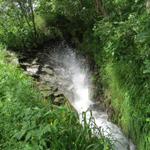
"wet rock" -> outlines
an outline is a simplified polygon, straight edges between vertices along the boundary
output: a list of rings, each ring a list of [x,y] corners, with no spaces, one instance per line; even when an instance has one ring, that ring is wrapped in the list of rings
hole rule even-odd
[[[28,74],[32,76],[37,74],[37,73],[39,69],[39,65],[30,65],[32,66],[28,66],[27,65],[26,70],[28,73]]]
[[[88,109],[90,110],[99,111],[105,111],[105,107],[99,102],[95,103],[91,105],[90,105]]]
[[[65,97],[63,96],[59,96],[61,97],[56,97],[53,102],[54,104],[59,106],[65,103],[66,101]]]
[[[52,98],[53,96],[52,102],[55,97],[53,93],[54,92],[48,91],[41,91],[41,92],[46,99],[48,98]]]
[[[57,86],[53,86],[52,89],[53,92],[57,92],[58,91],[58,87]]]
[[[54,75],[54,73],[52,69],[45,67],[41,69],[41,71],[48,74],[49,75]]]
[[[57,97],[63,97],[63,94],[60,92],[58,91],[54,93],[54,96]]]
[[[57,81],[57,80],[56,76],[52,76],[48,74],[40,74],[40,80],[43,81],[43,82],[48,84],[48,83],[53,86],[56,85]]]
[[[32,63],[30,64],[35,65],[37,64],[38,58],[35,58],[32,62]]]
[[[44,84],[39,83],[38,88],[39,86],[39,90],[44,91],[51,91],[52,89],[52,87],[43,83]]]
[[[108,115],[108,119],[111,120],[112,119],[114,114],[115,114],[115,112],[111,105],[108,107],[107,107],[106,111]]]
[[[32,64],[30,64],[26,62],[22,63],[20,63],[20,67],[24,69],[25,71],[27,68],[28,67]]]
[[[45,63],[43,67],[44,68],[48,68],[52,69],[52,68],[49,64]]]
[[[48,83],[46,83],[43,79],[42,77],[42,81],[38,82],[37,81],[37,85],[42,94],[43,94],[44,98],[49,100],[54,104],[59,106],[65,103],[66,101],[66,99],[64,95],[63,95],[61,91],[59,91],[57,86],[53,86],[52,84]]]
[[[7,61],[8,62],[16,66],[19,66],[19,62],[17,56],[16,57],[15,53],[7,51],[7,55],[5,56]]]
[[[24,63],[20,63],[20,66],[31,66],[31,64],[26,62],[22,62]]]

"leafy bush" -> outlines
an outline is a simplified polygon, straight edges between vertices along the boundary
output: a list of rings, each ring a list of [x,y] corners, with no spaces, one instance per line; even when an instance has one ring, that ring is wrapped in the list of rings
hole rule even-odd
[[[150,146],[149,144],[150,130],[149,114],[150,114],[149,108],[150,92],[150,85],[149,62],[150,58],[149,35],[149,16],[146,12],[140,15],[134,12],[135,13],[129,13],[127,19],[123,21],[104,19],[100,21],[96,24],[94,28],[94,32],[95,38],[100,41],[99,48],[99,54],[95,52],[95,60],[97,64],[100,68],[100,75],[103,80],[107,93],[109,92],[111,98],[110,102],[114,109],[113,120],[118,123],[122,127],[124,131],[128,136],[133,138],[139,150],[143,149],[148,150]]]
[[[111,108],[111,113],[112,119],[115,123],[120,125],[126,135],[131,138],[139,150],[148,150],[150,146],[150,117],[149,119],[150,112],[149,108],[150,92],[150,76],[149,72],[150,56],[150,38],[149,33],[150,17],[146,10],[145,6],[145,2],[140,0],[134,1],[130,1],[126,0],[122,1],[112,1],[105,1],[104,4],[106,9],[108,13],[106,17],[98,19],[93,28],[93,32],[89,31],[88,33],[84,34],[84,41],[80,47],[83,53],[87,53],[93,60],[96,64],[97,73],[95,78],[96,82],[97,90],[96,92],[101,94],[101,86],[106,100],[103,102],[107,105],[108,109]]]

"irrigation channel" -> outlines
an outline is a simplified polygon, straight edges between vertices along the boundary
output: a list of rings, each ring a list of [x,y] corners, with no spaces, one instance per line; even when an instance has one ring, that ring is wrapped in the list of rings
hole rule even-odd
[[[50,86],[54,86],[60,90],[58,91],[64,94],[67,98],[71,104],[75,109],[78,112],[81,123],[83,118],[82,117],[83,112],[86,112],[86,116],[87,122],[91,116],[91,112],[96,124],[100,129],[103,135],[111,140],[116,150],[135,150],[135,146],[134,145],[131,141],[130,139],[126,138],[119,127],[108,120],[108,116],[106,112],[105,111],[100,109],[100,107],[97,108],[97,104],[92,100],[90,95],[92,95],[92,85],[90,72],[88,68],[87,61],[82,57],[77,54],[75,50],[71,48],[67,45],[63,43],[56,45],[52,48],[47,48],[42,52],[37,55],[38,60],[31,65],[27,66],[26,70],[32,74],[40,74],[40,78],[41,78],[47,82]],[[47,68],[47,72],[49,72],[49,75],[43,75],[39,73],[41,71],[38,71],[43,69]]]

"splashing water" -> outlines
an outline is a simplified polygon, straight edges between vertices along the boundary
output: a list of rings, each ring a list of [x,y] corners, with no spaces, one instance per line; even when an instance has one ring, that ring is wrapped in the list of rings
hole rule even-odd
[[[62,44],[58,46],[49,54],[49,60],[53,63],[54,69],[57,75],[58,81],[60,84],[61,82],[60,87],[59,87],[70,101],[70,102],[77,111],[79,115],[80,120],[82,120],[82,112],[88,111],[87,112],[87,119],[91,118],[90,117],[90,111],[92,111],[92,116],[94,117],[96,125],[101,128],[102,134],[106,137],[113,141],[116,150],[135,150],[135,146],[127,139],[121,131],[119,127],[118,127],[114,124],[108,121],[108,117],[107,113],[102,111],[103,110],[95,110],[90,107],[94,105],[94,102],[90,100],[90,75],[88,71],[88,67],[87,67],[84,59],[75,54],[74,50],[63,44]]]

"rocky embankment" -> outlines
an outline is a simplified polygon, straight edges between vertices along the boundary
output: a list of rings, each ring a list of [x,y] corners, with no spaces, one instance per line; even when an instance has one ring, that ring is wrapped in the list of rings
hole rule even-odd
[[[75,99],[76,94],[74,93],[75,91],[75,87],[71,77],[72,75],[72,71],[68,69],[70,68],[63,63],[66,63],[66,61],[68,66],[71,57],[73,59],[74,55],[71,49],[71,53],[67,51],[66,53],[66,47],[68,51],[68,46],[67,48],[63,43],[59,45],[49,46],[45,47],[44,49],[36,53],[29,54],[27,53],[26,52],[27,56],[22,60],[21,58],[20,62],[20,66],[24,69],[26,74],[31,76],[35,79],[37,86],[39,89],[43,94],[45,98],[51,100],[53,104],[59,105],[63,104],[67,102],[72,103],[76,98]],[[89,110],[100,110],[104,111],[106,109],[105,108],[102,102],[98,98],[91,106],[90,104]],[[83,62],[83,66],[88,63],[87,60],[79,56],[79,60],[82,65]],[[90,90],[92,87],[92,91],[94,91],[94,87],[90,83]],[[70,66],[71,64],[73,62],[70,62]],[[80,77],[79,75],[79,79],[80,81]]]
[[[47,100],[51,100],[52,103],[56,105],[61,105],[66,103],[67,102],[67,98],[64,96],[63,91],[59,88],[59,84],[61,84],[60,77],[59,79],[52,67],[52,63],[51,65],[50,61],[47,61],[48,58],[47,57],[48,55],[47,54],[43,52],[44,53],[38,53],[34,59],[32,61],[27,59],[25,61],[21,62],[20,61],[20,66],[24,69],[26,74],[31,76],[35,79],[36,83],[36,84],[38,88]],[[46,58],[45,56],[46,54]]]

